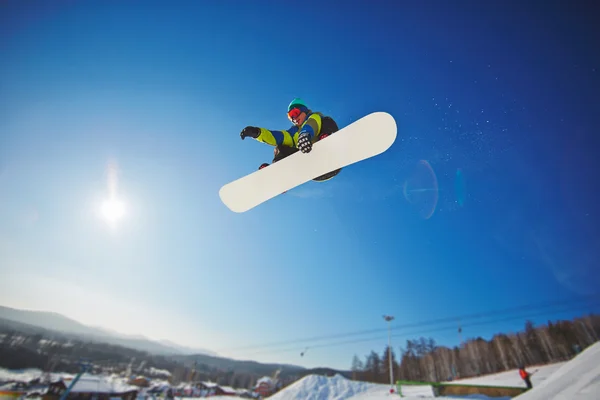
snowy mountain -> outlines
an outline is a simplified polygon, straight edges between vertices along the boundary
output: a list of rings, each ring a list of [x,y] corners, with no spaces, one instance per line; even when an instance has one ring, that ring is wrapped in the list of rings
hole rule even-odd
[[[195,349],[184,347],[168,341],[155,341],[140,335],[127,335],[114,332],[104,328],[94,327],[88,326],[57,313],[42,311],[23,310],[0,306],[0,319],[7,321],[11,321],[38,327],[48,330],[60,332],[78,337],[127,347],[138,350],[160,355],[180,355],[203,354],[217,356],[215,352],[205,349]]]

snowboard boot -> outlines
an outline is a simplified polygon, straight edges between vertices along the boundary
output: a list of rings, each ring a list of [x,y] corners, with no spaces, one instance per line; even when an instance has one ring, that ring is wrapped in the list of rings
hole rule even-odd
[[[327,133],[323,133],[318,136],[318,141],[319,141],[329,136],[331,134]]]

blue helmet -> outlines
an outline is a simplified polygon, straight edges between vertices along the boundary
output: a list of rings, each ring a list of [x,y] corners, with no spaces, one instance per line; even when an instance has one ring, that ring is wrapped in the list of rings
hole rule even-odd
[[[298,98],[294,98],[290,103],[288,106],[288,112],[294,108],[299,108],[303,110],[307,110],[308,108],[304,101],[302,99]]]

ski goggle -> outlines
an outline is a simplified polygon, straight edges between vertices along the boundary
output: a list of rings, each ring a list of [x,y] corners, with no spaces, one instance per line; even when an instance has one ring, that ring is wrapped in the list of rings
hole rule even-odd
[[[302,112],[299,108],[294,108],[287,113],[287,114],[290,121],[295,122],[298,118]]]

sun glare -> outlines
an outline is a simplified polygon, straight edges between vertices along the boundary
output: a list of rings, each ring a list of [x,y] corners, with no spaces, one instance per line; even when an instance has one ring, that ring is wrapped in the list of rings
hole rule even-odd
[[[123,202],[119,200],[119,197],[117,193],[118,181],[117,166],[116,162],[112,161],[108,164],[107,173],[107,180],[108,198],[100,204],[100,213],[105,222],[114,227],[117,222],[123,218],[126,213],[126,208]]]
[[[125,210],[123,203],[115,199],[111,199],[104,202],[102,206],[102,214],[107,221],[111,223],[115,223],[124,216]]]

